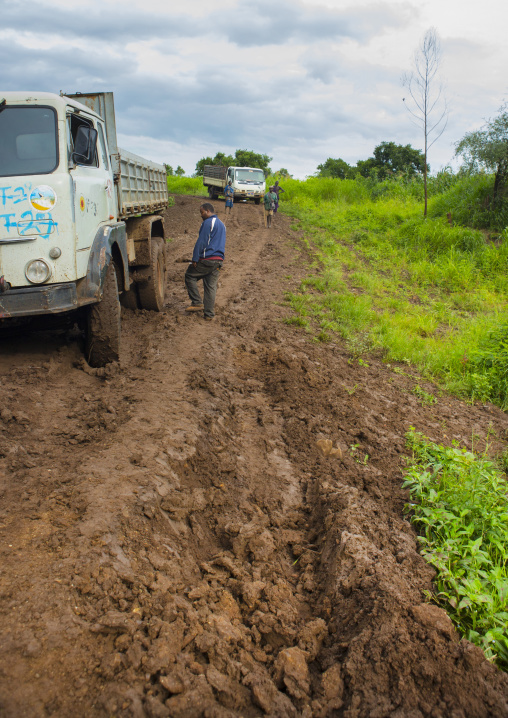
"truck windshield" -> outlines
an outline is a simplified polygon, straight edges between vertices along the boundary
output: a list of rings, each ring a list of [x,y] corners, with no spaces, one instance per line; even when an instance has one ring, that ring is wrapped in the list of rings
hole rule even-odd
[[[236,180],[242,182],[247,182],[260,183],[264,182],[265,177],[263,171],[259,169],[251,169],[244,168],[236,170]]]
[[[3,108],[0,112],[0,176],[10,176],[40,174],[47,174],[53,172],[58,163],[56,111],[50,107],[34,106],[21,107],[14,106]]]

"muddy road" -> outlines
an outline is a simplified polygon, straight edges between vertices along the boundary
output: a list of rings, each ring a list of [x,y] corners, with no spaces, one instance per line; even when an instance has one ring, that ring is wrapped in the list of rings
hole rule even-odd
[[[227,259],[218,290],[216,320],[207,324],[200,315],[187,316],[183,275],[200,225],[199,198],[179,197],[165,217],[171,243],[167,304],[163,314],[123,309],[124,346],[121,365],[93,371],[83,362],[79,335],[44,332],[2,339],[0,362],[0,629],[0,714],[3,718],[82,717],[343,717],[452,718],[508,715],[508,678],[485,660],[481,651],[458,637],[444,611],[424,601],[434,573],[418,555],[415,533],[402,514],[407,496],[400,486],[405,433],[411,425],[437,441],[506,441],[508,418],[494,406],[470,406],[441,394],[433,407],[421,406],[411,390],[417,381],[372,357],[363,367],[339,344],[314,344],[302,328],[283,322],[290,314],[283,297],[310,270],[311,258],[289,220],[279,215],[270,231],[263,228],[261,207],[236,205],[227,226]]]

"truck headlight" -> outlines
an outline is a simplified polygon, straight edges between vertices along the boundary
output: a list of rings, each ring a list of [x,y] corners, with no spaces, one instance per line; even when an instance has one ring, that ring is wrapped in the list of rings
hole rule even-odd
[[[51,275],[51,270],[48,264],[43,259],[37,259],[29,262],[25,268],[25,275],[28,281],[35,284],[41,284],[47,281]]]

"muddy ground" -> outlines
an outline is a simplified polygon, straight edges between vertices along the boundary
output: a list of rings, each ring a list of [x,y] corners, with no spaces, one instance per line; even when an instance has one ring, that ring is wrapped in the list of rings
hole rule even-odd
[[[166,310],[161,314],[123,309],[124,341],[121,365],[98,373],[83,362],[81,339],[76,333],[40,332],[2,339],[0,362],[1,578],[0,601],[0,714],[3,718],[82,717],[163,718],[257,716],[431,717],[508,716],[508,680],[470,643],[460,640],[445,613],[424,599],[432,587],[433,570],[419,557],[415,533],[402,514],[407,495],[401,488],[405,433],[411,425],[437,441],[481,444],[487,436],[500,450],[508,435],[508,418],[494,406],[469,406],[420,381],[422,388],[439,396],[435,406],[422,406],[412,391],[418,381],[373,357],[362,365],[340,343],[314,344],[303,328],[283,323],[290,314],[283,297],[310,268],[311,260],[289,220],[279,214],[271,230],[263,229],[261,208],[240,203],[228,221],[227,257],[218,292],[216,321],[206,324],[200,315],[187,316],[183,275],[200,223],[198,198],[180,196],[165,217],[171,239]]]

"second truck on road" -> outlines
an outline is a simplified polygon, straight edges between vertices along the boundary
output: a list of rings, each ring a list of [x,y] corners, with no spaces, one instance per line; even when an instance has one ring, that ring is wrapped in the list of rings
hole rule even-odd
[[[252,199],[258,205],[265,194],[265,178],[263,170],[258,168],[246,167],[225,167],[218,165],[204,165],[203,183],[208,189],[209,196],[212,200],[223,194],[225,188],[230,180],[234,191],[234,201]]]

